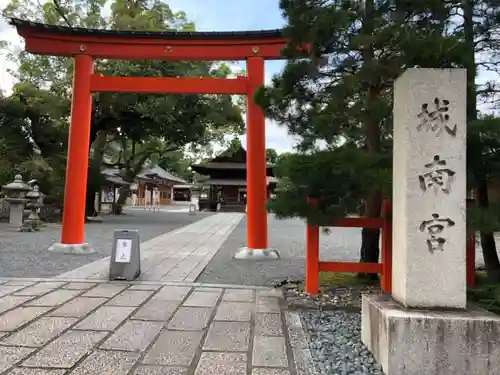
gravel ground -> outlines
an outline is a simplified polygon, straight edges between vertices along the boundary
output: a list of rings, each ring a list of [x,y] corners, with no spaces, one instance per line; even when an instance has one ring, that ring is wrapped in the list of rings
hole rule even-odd
[[[316,363],[317,369],[320,375],[383,375],[382,367],[375,360],[371,354],[361,341],[361,315],[358,313],[339,311],[305,311],[300,313],[313,358]]]
[[[270,285],[275,281],[287,278],[300,279],[304,278],[305,248],[305,225],[303,221],[297,219],[287,220],[279,220],[268,214],[268,227],[269,247],[278,250],[282,259],[267,261],[233,260],[233,255],[238,249],[246,245],[246,218],[242,219],[204,271],[197,280],[198,282],[249,285]],[[357,261],[360,244],[360,229],[344,228],[332,228],[331,234],[321,234],[320,241],[320,255],[322,260],[332,261],[336,260]]]
[[[301,220],[296,219],[286,220],[277,220],[273,215],[268,215],[268,232],[269,248],[278,250],[281,256],[279,260],[257,262],[244,260],[236,260],[232,259],[235,252],[246,245],[246,217],[241,221],[197,280],[201,282],[246,285],[271,285],[275,282],[285,279],[296,279],[303,280],[305,263],[305,223]],[[355,228],[330,228],[330,234],[320,233],[320,260],[325,261],[359,261],[359,250],[361,243],[361,229]],[[476,263],[479,267],[484,264],[481,250],[478,246],[476,253]],[[498,249],[500,252],[500,236],[498,237]]]
[[[51,277],[84,265],[109,255],[111,251],[113,233],[114,229],[132,229],[139,230],[141,243],[150,239],[207,217],[211,213],[200,213],[195,216],[184,213],[152,212],[139,210],[128,210],[126,215],[114,216],[105,216],[102,223],[85,224],[85,238],[97,252],[89,255],[54,254],[47,251],[48,247],[55,242],[60,241],[61,226],[57,224],[48,224],[39,232],[23,233],[9,229],[7,223],[0,223],[0,276],[7,277]]]

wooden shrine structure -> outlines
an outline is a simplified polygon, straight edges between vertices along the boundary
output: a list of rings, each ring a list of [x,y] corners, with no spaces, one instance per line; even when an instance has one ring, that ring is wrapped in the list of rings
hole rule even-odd
[[[199,206],[200,210],[206,210],[215,211],[218,204],[220,204],[220,211],[245,212],[247,201],[247,153],[243,147],[239,147],[235,149],[230,148],[211,160],[205,163],[197,164],[191,166],[192,170],[202,175],[209,176],[209,179],[202,184],[208,188],[207,198],[203,198],[199,200]],[[273,165],[266,165],[266,200],[276,187],[276,180],[274,177]]]

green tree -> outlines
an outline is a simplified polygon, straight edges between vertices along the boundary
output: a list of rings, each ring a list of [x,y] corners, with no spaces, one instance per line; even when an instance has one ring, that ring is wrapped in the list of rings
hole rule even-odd
[[[257,92],[256,97],[268,116],[288,127],[289,132],[302,138],[299,148],[303,153],[293,157],[294,162],[286,163],[296,171],[286,180],[288,188],[279,190],[271,204],[274,212],[303,217],[306,213],[313,220],[313,211],[290,211],[291,191],[296,201],[305,202],[306,194],[318,194],[322,199],[319,217],[342,215],[350,211],[353,202],[365,200],[364,216],[379,217],[383,191],[390,191],[392,132],[392,84],[405,68],[413,66],[430,67],[450,67],[459,52],[457,38],[444,36],[449,10],[441,3],[430,1],[397,2],[366,0],[358,9],[348,1],[280,0],[280,6],[288,21],[285,32],[290,39],[289,46],[284,52],[287,57],[296,59],[288,62],[282,74],[275,77],[271,86]],[[377,262],[379,257],[379,230],[365,228],[362,232],[361,262]],[[322,161],[316,155],[326,158],[330,151],[333,158],[328,158],[335,168],[322,168],[313,165]],[[327,151],[318,153],[316,146],[318,139],[326,143]],[[309,42],[311,46],[305,57],[303,46]],[[349,177],[350,184],[339,180]],[[317,181],[314,186],[307,181]],[[357,169],[361,173],[351,173]]]
[[[275,165],[277,161],[278,157],[278,154],[276,150],[271,148],[267,148],[269,149],[266,149],[266,160],[268,164],[270,164]]]
[[[95,94],[91,124],[91,156],[87,193],[87,215],[92,215],[94,196],[101,183],[100,172],[106,153],[119,151],[112,164],[122,170],[124,180],[131,182],[149,159],[180,149],[189,144],[205,145],[223,138],[225,133],[242,133],[244,125],[240,109],[232,103],[228,96],[214,95],[146,95],[111,93]],[[176,30],[193,31],[194,27],[183,12],[174,12],[163,2],[127,2],[116,0],[111,3],[111,15],[103,16],[104,1],[89,1],[64,4],[49,2],[37,5],[25,0],[13,0],[4,11],[4,15],[30,19],[53,24],[87,27],[144,30]],[[211,76],[224,77],[229,74],[229,68],[223,64],[199,62],[109,61],[105,60],[96,64],[96,71],[107,75],[180,77],[187,76]],[[20,81],[35,88],[48,87],[51,94],[58,98],[69,98],[72,60],[58,57],[37,56],[21,53],[11,55],[11,59],[18,63],[19,70],[16,74]],[[120,194],[122,201],[127,197],[126,188]]]

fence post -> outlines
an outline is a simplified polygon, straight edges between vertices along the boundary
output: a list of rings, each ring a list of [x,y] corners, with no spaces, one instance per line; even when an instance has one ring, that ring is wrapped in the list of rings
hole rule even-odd
[[[471,288],[475,287],[476,276],[475,273],[476,248],[475,243],[475,232],[473,232],[468,234],[467,238],[466,247],[466,282],[468,287]]]
[[[312,295],[317,295],[319,290],[318,282],[319,270],[319,226],[307,222],[306,227],[306,251],[305,284],[305,292]],[[307,199],[309,204],[313,207],[317,207],[317,199],[308,197]]]
[[[382,217],[384,220],[381,237],[382,239],[381,243],[382,247],[381,260],[382,264],[381,287],[384,292],[390,293],[392,289],[392,231],[391,208],[391,202],[388,200],[383,200],[382,205]]]

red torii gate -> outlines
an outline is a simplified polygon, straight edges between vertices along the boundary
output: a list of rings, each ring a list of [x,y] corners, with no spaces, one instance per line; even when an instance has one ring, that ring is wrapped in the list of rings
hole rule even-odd
[[[106,30],[63,27],[43,24],[12,18],[10,23],[15,26],[19,35],[25,39],[25,51],[36,54],[74,57],[73,90],[66,176],[61,244],[56,244],[63,248],[88,247],[84,242],[84,219],[90,133],[91,107],[91,95],[95,92],[124,92],[143,93],[236,94],[247,95],[246,125],[247,165],[247,250],[266,250],[268,246],[267,236],[266,189],[265,121],[262,110],[253,102],[253,95],[256,89],[264,84],[264,59],[283,59],[280,52],[287,43],[280,30],[247,31],[235,32],[155,32]],[[93,73],[93,61],[95,59],[145,60],[174,60],[227,61],[246,60],[247,75],[236,79],[204,78],[113,77],[104,76]]]

